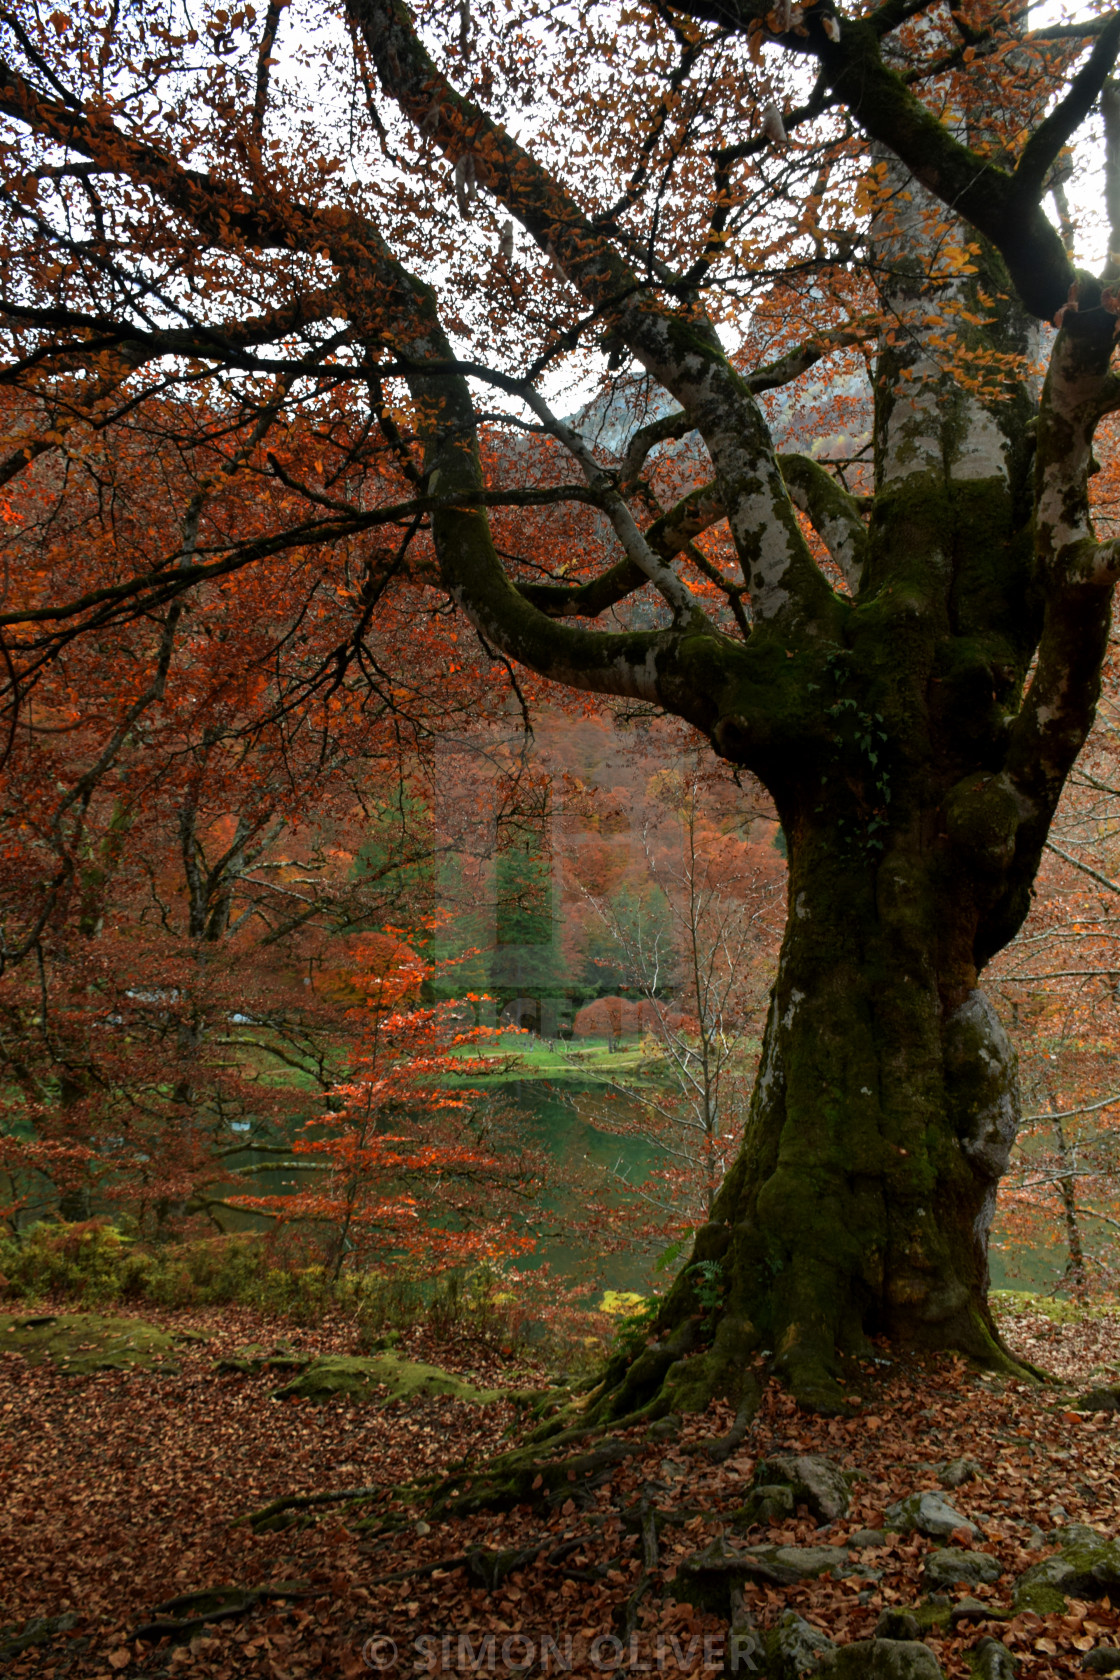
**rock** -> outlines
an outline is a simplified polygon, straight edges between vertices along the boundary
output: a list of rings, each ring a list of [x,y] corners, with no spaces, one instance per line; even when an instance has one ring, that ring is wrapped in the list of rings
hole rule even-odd
[[[1018,1661],[1003,1644],[989,1636],[984,1636],[972,1650],[966,1653],[966,1660],[970,1664],[975,1680],[1014,1680]]]
[[[949,1617],[950,1626],[954,1628],[965,1623],[989,1621],[995,1619],[1005,1619],[1005,1613],[972,1597],[964,1597],[951,1606]]]
[[[52,1617],[36,1617],[26,1622],[20,1632],[4,1631],[8,1636],[0,1639],[0,1662],[8,1662],[30,1649],[45,1643],[61,1634],[69,1632],[80,1620],[78,1613],[71,1612]]]
[[[831,1654],[834,1649],[833,1642],[792,1610],[787,1610],[766,1639],[767,1680],[802,1680],[802,1677],[816,1674],[823,1659]]]
[[[793,1490],[789,1485],[765,1484],[751,1490],[745,1504],[734,1512],[731,1519],[733,1526],[739,1530],[762,1524],[780,1523],[795,1514],[795,1504]]]
[[[874,1639],[857,1641],[836,1649],[822,1660],[819,1671],[822,1680],[877,1680],[943,1680],[941,1667],[930,1648],[921,1642]]]
[[[1085,1655],[1082,1664],[1083,1671],[1106,1674],[1120,1672],[1120,1649],[1105,1647],[1098,1647]]]
[[[909,1607],[910,1611],[918,1622],[921,1638],[925,1638],[931,1634],[941,1636],[948,1633],[949,1627],[951,1602],[946,1594],[934,1594],[925,1600]]]
[[[479,1389],[463,1379],[437,1367],[407,1360],[392,1352],[373,1357],[325,1356],[314,1360],[294,1379],[276,1391],[276,1398],[307,1398],[318,1401],[326,1401],[338,1395],[348,1395],[362,1402],[383,1401],[387,1399],[446,1396],[479,1404],[488,1404],[502,1397],[499,1391]],[[378,1391],[387,1387],[388,1396]]]
[[[1109,1537],[1085,1524],[1077,1523],[1067,1523],[1054,1530],[1051,1537],[1051,1542],[1064,1550],[1074,1547],[1098,1547],[1109,1543]]]
[[[916,1531],[930,1538],[948,1539],[955,1529],[967,1529],[974,1539],[983,1538],[979,1527],[960,1513],[939,1492],[927,1491],[913,1494],[889,1507],[886,1513],[886,1527],[905,1534]]]
[[[955,1489],[980,1476],[980,1466],[971,1458],[956,1458],[937,1468],[938,1478],[944,1487]]]
[[[1057,1554],[1030,1567],[1017,1581],[1013,1593],[1014,1607],[1044,1615],[1065,1610],[1065,1598],[1075,1597],[1092,1601],[1105,1597],[1120,1598],[1120,1543],[1107,1540],[1082,1525],[1072,1525],[1058,1533],[1071,1533],[1076,1537]]]
[[[850,1566],[847,1547],[818,1546],[812,1547],[774,1546],[748,1548],[766,1564],[778,1571],[787,1572],[791,1581],[814,1579],[830,1572],[848,1573]]]
[[[880,1615],[872,1638],[899,1641],[919,1641],[921,1631],[917,1619],[907,1611],[896,1609],[887,1609]]]
[[[0,1315],[0,1351],[17,1352],[34,1365],[49,1361],[65,1373],[79,1376],[102,1370],[136,1370],[171,1373],[177,1370],[175,1335],[137,1319],[108,1317],[91,1312],[33,1317]]]
[[[821,1524],[831,1522],[846,1514],[850,1501],[849,1476],[829,1458],[819,1455],[782,1455],[758,1462],[754,1476],[754,1489],[783,1485],[790,1488],[795,1507],[803,1503]]]
[[[978,1583],[993,1584],[1003,1572],[998,1560],[989,1554],[962,1549],[948,1548],[933,1551],[924,1559],[924,1580],[927,1586],[942,1588],[963,1584],[974,1585]]]
[[[832,1570],[847,1572],[849,1565],[847,1548],[774,1546],[732,1547],[720,1536],[701,1552],[684,1559],[678,1567],[674,1588],[677,1597],[715,1614],[730,1617],[733,1594],[747,1579],[777,1586],[790,1586],[800,1581],[813,1579]]]
[[[885,1530],[877,1529],[863,1529],[849,1536],[846,1544],[851,1549],[859,1550],[883,1547],[888,1544],[889,1536]]]
[[[1120,1385],[1109,1384],[1094,1387],[1072,1401],[1072,1409],[1080,1411],[1097,1412],[1120,1412]]]

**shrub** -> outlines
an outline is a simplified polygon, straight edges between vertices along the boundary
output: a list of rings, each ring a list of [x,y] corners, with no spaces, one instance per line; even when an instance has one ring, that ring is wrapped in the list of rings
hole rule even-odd
[[[357,1326],[360,1344],[367,1350],[393,1333],[424,1324],[441,1340],[467,1340],[507,1355],[531,1348],[537,1357],[572,1368],[590,1363],[603,1346],[602,1315],[581,1310],[566,1298],[556,1311],[557,1281],[489,1264],[430,1277],[411,1266],[343,1274],[337,1278],[293,1244],[286,1249],[260,1234],[217,1235],[146,1247],[126,1228],[98,1219],[70,1225],[44,1220],[16,1238],[0,1239],[0,1287],[16,1299],[66,1298],[85,1305],[145,1301],[166,1309],[237,1304],[298,1323],[317,1322],[328,1312],[350,1316]]]

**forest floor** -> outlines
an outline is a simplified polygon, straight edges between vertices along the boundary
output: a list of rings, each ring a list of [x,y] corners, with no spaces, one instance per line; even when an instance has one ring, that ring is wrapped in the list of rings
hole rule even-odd
[[[0,1348],[0,1648],[40,1617],[63,1618],[46,1640],[0,1663],[11,1677],[171,1675],[212,1680],[438,1672],[505,1671],[532,1658],[538,1673],[608,1674],[618,1663],[627,1602],[645,1574],[649,1588],[632,1608],[622,1671],[720,1674],[728,1618],[702,1613],[673,1595],[677,1566],[719,1536],[744,1500],[757,1459],[778,1452],[823,1453],[857,1476],[848,1513],[823,1530],[805,1515],[749,1530],[751,1543],[843,1546],[855,1531],[881,1528],[886,1505],[919,1489],[941,1489],[934,1465],[970,1457],[979,1474],[945,1497],[984,1530],[980,1544],[1005,1571],[997,1584],[951,1591],[975,1599],[974,1617],[927,1639],[947,1676],[968,1675],[967,1651],[992,1635],[1019,1658],[1018,1679],[1078,1673],[1090,1649],[1120,1644],[1120,1603],[1072,1601],[1064,1614],[1009,1613],[1011,1579],[1051,1551],[1054,1527],[1075,1520],[1113,1536],[1120,1530],[1120,1416],[1068,1410],[1072,1392],[983,1377],[959,1360],[874,1360],[861,1369],[850,1419],[806,1417],[773,1385],[740,1448],[720,1466],[695,1447],[730,1427],[730,1410],[717,1406],[620,1463],[590,1495],[440,1521],[398,1501],[403,1484],[466,1458],[484,1465],[519,1427],[516,1404],[429,1399],[379,1405],[275,1399],[276,1375],[217,1374],[216,1357],[278,1337],[308,1353],[354,1353],[352,1324],[340,1321],[299,1330],[235,1308],[162,1313],[149,1307],[134,1316],[195,1337],[178,1343],[177,1371],[67,1373]],[[884,1609],[914,1605],[923,1597],[922,1562],[937,1542],[891,1534],[882,1545],[850,1550],[847,1572],[786,1587],[747,1584],[745,1606],[761,1628],[790,1607],[837,1642],[869,1637]],[[1084,1387],[1091,1372],[1120,1365],[1120,1317],[1102,1316],[1064,1324],[1022,1307],[1003,1319],[1011,1346],[1064,1381]],[[133,1637],[160,1604],[197,1588],[302,1583],[178,1644]],[[477,1344],[434,1345],[417,1331],[401,1348],[489,1387],[523,1387],[544,1375]],[[314,1525],[258,1533],[234,1520],[285,1495],[376,1486],[389,1490],[377,1506],[320,1508]],[[491,1592],[478,1579],[486,1550],[541,1548]],[[655,1556],[642,1536],[642,1508],[656,1512]]]

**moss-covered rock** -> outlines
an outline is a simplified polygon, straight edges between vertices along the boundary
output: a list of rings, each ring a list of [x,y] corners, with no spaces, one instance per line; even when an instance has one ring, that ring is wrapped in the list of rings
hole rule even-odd
[[[29,1650],[70,1631],[80,1620],[78,1613],[70,1612],[51,1617],[30,1618],[21,1628],[0,1628],[0,1662],[7,1663]]]
[[[822,1680],[943,1680],[942,1669],[930,1648],[919,1641],[875,1640],[856,1641],[836,1649],[822,1660],[819,1671]]]
[[[702,1551],[684,1559],[678,1567],[674,1590],[678,1598],[718,1615],[731,1615],[732,1589],[751,1581],[778,1586],[789,1586],[830,1573],[846,1573],[850,1566],[846,1548],[824,1546],[800,1547],[774,1545],[732,1548],[720,1537]]]
[[[175,1353],[177,1337],[173,1333],[135,1319],[109,1317],[91,1313],[0,1316],[0,1351],[16,1352],[33,1364],[52,1363],[67,1374],[82,1375],[109,1369],[173,1372],[178,1368]]]
[[[792,1610],[786,1610],[774,1628],[765,1637],[766,1674],[769,1680],[803,1680],[819,1672],[821,1661],[834,1650],[832,1641]]]
[[[933,1550],[924,1560],[924,1584],[937,1590],[963,1584],[974,1585],[978,1583],[992,1584],[999,1579],[1002,1569],[998,1559],[990,1554],[955,1548]]]
[[[981,1538],[981,1530],[947,1501],[941,1493],[926,1491],[913,1494],[890,1506],[886,1512],[886,1528],[905,1534],[917,1532],[931,1538],[948,1539],[955,1530],[967,1529],[974,1539]]]
[[[898,1608],[886,1609],[880,1616],[873,1632],[873,1638],[900,1641],[916,1641],[920,1639],[921,1629],[917,1619],[911,1612]]]
[[[789,1486],[780,1484],[764,1484],[750,1490],[746,1502],[732,1513],[731,1520],[732,1525],[738,1532],[760,1525],[780,1524],[795,1515],[795,1505],[793,1491]]]
[[[829,1458],[821,1455],[782,1455],[760,1461],[754,1474],[754,1490],[758,1493],[778,1487],[788,1487],[795,1507],[803,1503],[820,1523],[828,1523],[845,1515],[850,1504],[849,1476]]]
[[[1044,1584],[1032,1583],[1016,1585],[1013,1594],[1013,1601],[1017,1611],[1029,1611],[1043,1617],[1051,1615],[1064,1613],[1067,1607],[1067,1597],[1060,1589]]]
[[[1017,1667],[1017,1660],[1007,1647],[990,1636],[986,1636],[970,1651],[965,1655],[975,1680],[1014,1680]]]
[[[1013,1596],[1015,1607],[1020,1610],[1031,1610],[1043,1615],[1064,1611],[1066,1599],[1072,1597],[1089,1600],[1120,1596],[1120,1542],[1110,1541],[1081,1525],[1063,1531],[1069,1537],[1059,1553],[1030,1567],[1019,1579],[1015,1586]]]
[[[944,1633],[949,1630],[951,1606],[946,1602],[939,1603],[928,1599],[910,1606],[910,1612],[918,1623],[920,1632],[923,1637],[932,1633]]]
[[[1099,1647],[1085,1655],[1082,1666],[1084,1670],[1092,1673],[1111,1674],[1120,1672],[1120,1649],[1108,1647]]]
[[[445,1396],[478,1404],[489,1404],[503,1397],[501,1391],[480,1389],[464,1379],[437,1367],[408,1360],[391,1351],[374,1357],[325,1356],[314,1360],[295,1378],[276,1391],[277,1398],[302,1398],[323,1402],[341,1395],[365,1402]]]
[[[973,1458],[961,1457],[933,1467],[943,1487],[955,1489],[979,1477],[980,1467]]]
[[[1072,1403],[1073,1409],[1091,1412],[1120,1412],[1120,1385],[1109,1383],[1095,1386],[1076,1398]]]

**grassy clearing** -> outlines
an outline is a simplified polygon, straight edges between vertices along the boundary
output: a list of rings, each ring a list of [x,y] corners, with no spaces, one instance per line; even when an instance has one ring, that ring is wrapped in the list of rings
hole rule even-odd
[[[1069,1325],[1120,1317],[1120,1303],[1110,1298],[1096,1298],[1089,1302],[1080,1303],[1070,1298],[1025,1291],[1003,1290],[992,1290],[989,1297],[996,1314],[1034,1312],[1055,1324]]]
[[[327,1321],[349,1324],[355,1345],[364,1352],[384,1349],[404,1333],[422,1332],[439,1340],[500,1349],[511,1359],[527,1352],[542,1366],[580,1372],[592,1368],[615,1328],[609,1314],[590,1305],[557,1311],[546,1280],[535,1290],[532,1276],[486,1265],[433,1277],[409,1270],[403,1262],[389,1272],[344,1272],[337,1278],[296,1248],[287,1253],[259,1233],[240,1234],[146,1245],[105,1220],[71,1225],[44,1221],[16,1238],[0,1240],[0,1291],[14,1303],[73,1304],[82,1308],[150,1306],[171,1311],[229,1306],[243,1307],[293,1325],[318,1326]]]

